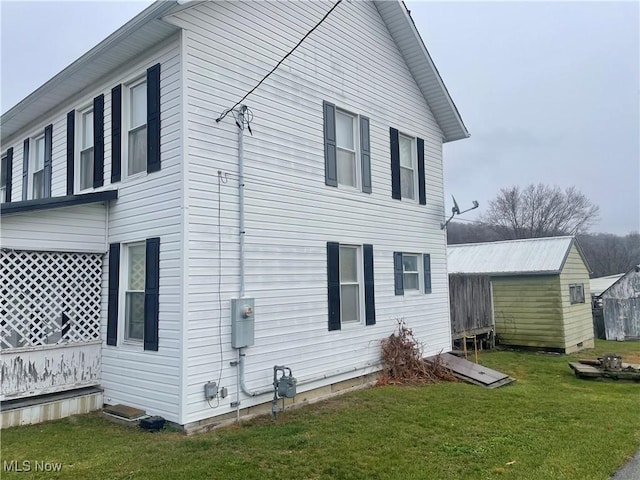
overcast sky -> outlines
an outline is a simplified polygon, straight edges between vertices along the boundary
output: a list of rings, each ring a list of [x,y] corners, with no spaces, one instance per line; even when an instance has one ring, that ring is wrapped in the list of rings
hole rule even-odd
[[[471,138],[444,145],[446,195],[455,195],[462,209],[478,199],[481,207],[463,217],[475,220],[501,188],[539,182],[562,187],[575,186],[601,208],[601,221],[591,230],[621,234],[640,230],[640,11],[639,2],[407,2],[407,6],[471,134]],[[4,112],[146,7],[151,2],[18,2],[1,0],[1,107]]]

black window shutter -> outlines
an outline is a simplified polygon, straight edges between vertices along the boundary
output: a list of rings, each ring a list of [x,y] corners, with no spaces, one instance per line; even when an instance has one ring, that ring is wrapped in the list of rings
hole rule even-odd
[[[430,254],[423,254],[424,272],[424,285],[425,293],[432,293],[431,276],[431,269]]]
[[[103,186],[104,182],[104,95],[102,94],[94,98],[93,107],[93,122],[94,144],[94,170],[93,187],[96,188]]]
[[[335,105],[323,100],[324,134],[325,171],[325,185],[337,187],[338,183],[337,176],[337,159],[336,138]]]
[[[144,321],[144,350],[149,350],[158,351],[159,308],[159,284],[160,266],[159,262],[160,248],[160,237],[146,239],[146,261],[145,284]]]
[[[372,193],[371,168],[370,141],[370,125],[369,118],[365,117],[360,117],[360,139],[362,178],[362,191],[366,193]]]
[[[147,70],[147,173],[159,171],[161,167],[160,158],[160,132],[161,128],[160,121],[160,64],[156,64]]]
[[[340,315],[340,284],[339,261],[339,244],[335,242],[327,242],[327,267],[328,289],[328,327],[329,331],[337,330],[341,330]]]
[[[117,345],[118,313],[119,285],[120,250],[120,243],[111,243],[109,249],[109,263],[108,286],[108,305],[107,328],[107,345]]]
[[[424,140],[420,138],[417,138],[417,149],[418,171],[419,202],[422,205],[426,205],[426,193],[425,170],[424,143]]]
[[[51,124],[45,127],[45,132],[44,141],[45,141],[44,150],[44,198],[51,198],[52,178],[52,133],[53,125]]]
[[[6,155],[6,169],[5,176],[6,174],[5,202],[11,202],[12,192],[12,183],[13,161],[13,148],[8,148]]]
[[[22,175],[22,200],[26,201],[28,197],[28,180],[29,158],[30,143],[29,139],[25,139],[23,145],[23,161],[22,168],[23,166]]]
[[[122,114],[121,85],[118,85],[111,90],[112,100],[112,139],[111,146],[112,150],[111,163],[111,183],[121,182],[121,118]]]
[[[399,137],[399,133],[397,129],[391,127],[390,132],[391,165],[392,195],[392,199],[401,199],[400,163]]]
[[[403,278],[403,257],[402,252],[394,252],[394,277],[395,291],[395,295],[404,295]]]
[[[364,244],[363,247],[364,279],[365,299],[365,313],[366,325],[373,325],[376,323],[375,316],[375,305],[374,282],[374,270],[373,245]]]
[[[66,157],[67,174],[66,178],[67,186],[66,191],[68,195],[74,195],[74,177],[75,155],[75,110],[73,110],[67,114],[67,141],[66,145],[67,149],[67,159]]]

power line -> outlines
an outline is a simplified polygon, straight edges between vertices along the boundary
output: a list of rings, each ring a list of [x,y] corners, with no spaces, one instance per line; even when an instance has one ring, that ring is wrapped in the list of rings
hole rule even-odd
[[[308,31],[296,45],[274,66],[272,70],[265,75],[261,80],[232,107],[222,112],[222,114],[215,120],[218,122],[225,118],[227,114],[235,109],[239,105],[252,93],[286,60],[303,42],[311,33],[317,29],[332,12],[343,0],[338,0],[332,7],[320,20],[312,29]]]

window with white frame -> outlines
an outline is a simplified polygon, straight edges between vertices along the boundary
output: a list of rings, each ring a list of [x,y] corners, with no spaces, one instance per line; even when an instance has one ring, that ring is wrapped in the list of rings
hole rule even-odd
[[[416,169],[415,162],[416,164],[415,154],[414,139],[404,135],[399,135],[400,173],[401,193],[401,197],[415,200],[416,182],[417,177],[415,173]]]
[[[94,169],[94,135],[93,122],[94,116],[92,107],[80,112],[80,150],[78,172],[79,172],[78,183],[78,187],[79,191],[87,190],[93,187]]]
[[[336,110],[336,140],[337,174],[338,184],[345,185],[357,188],[359,181],[359,167],[360,163],[357,154],[358,145],[357,124],[357,116],[353,115],[341,110]]]
[[[127,159],[127,175],[134,175],[141,172],[146,171],[147,165],[147,84],[145,80],[142,80],[129,86],[128,110]]]
[[[8,170],[7,172],[8,164],[8,158],[5,156],[0,159],[0,203],[6,202],[6,195],[8,176]]]
[[[144,314],[145,292],[146,260],[146,247],[144,242],[124,245],[124,257],[123,262],[125,266],[123,274],[124,286],[124,297],[125,340],[136,341],[140,341],[144,340]]]
[[[29,163],[30,174],[29,177],[31,180],[31,199],[39,199],[44,198],[45,190],[45,172],[44,168],[45,160],[45,137],[44,136],[37,137],[34,142],[34,147],[31,161]]]
[[[570,303],[572,304],[581,303],[585,303],[584,288],[584,284],[572,284],[569,286],[570,292]]]
[[[404,290],[420,291],[420,273],[419,269],[420,259],[421,256],[417,254],[403,253],[402,257],[403,273],[403,280]]]
[[[339,254],[340,270],[340,318],[342,323],[359,323],[361,319],[361,296],[362,290],[361,283],[361,275],[359,265],[361,265],[360,256],[361,256],[360,247],[354,246],[345,246],[341,245]]]

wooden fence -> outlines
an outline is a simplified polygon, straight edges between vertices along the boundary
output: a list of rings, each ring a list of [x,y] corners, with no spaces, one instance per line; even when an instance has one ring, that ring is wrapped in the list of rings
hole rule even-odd
[[[450,302],[452,331],[453,340],[469,335],[477,335],[490,332],[494,327],[492,308],[492,295],[490,277],[482,275],[472,275],[450,274],[449,279]]]

